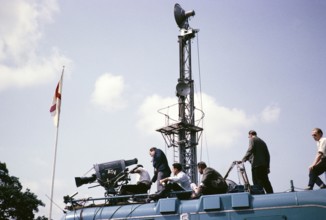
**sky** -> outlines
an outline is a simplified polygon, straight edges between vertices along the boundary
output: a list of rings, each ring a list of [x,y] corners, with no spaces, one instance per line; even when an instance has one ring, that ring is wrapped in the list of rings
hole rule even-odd
[[[1,0],[0,15],[0,133],[0,161],[6,163],[11,175],[18,177],[25,189],[28,188],[46,204],[35,216],[49,214],[56,128],[49,112],[55,88],[64,66],[62,105],[58,139],[54,192],[53,219],[60,219],[63,215],[63,196],[78,193],[77,198],[103,196],[105,190],[100,187],[88,189],[92,184],[75,187],[74,176],[91,176],[93,165],[122,159],[127,160],[135,158],[153,175],[153,170],[148,150],[154,146],[166,152],[169,162],[173,163],[172,152],[156,129],[166,126],[166,119],[156,110],[177,104],[175,89],[179,76],[178,28],[173,13],[175,3],[179,3],[185,11],[195,10],[196,15],[189,20],[190,27],[200,31],[192,41],[192,70],[195,83],[195,105],[206,113],[202,126],[204,131],[197,148],[197,161],[204,161],[224,175],[233,161],[242,159],[248,147],[248,131],[253,128],[267,144],[271,155],[271,172],[269,176],[275,192],[283,192],[289,190],[292,179],[296,188],[305,188],[308,181],[308,168],[315,158],[316,144],[311,136],[311,130],[316,127],[326,130],[325,106],[326,61],[326,2],[321,0],[263,0],[230,1],[226,0],[187,1],[111,0],[78,1],[50,0],[46,1],[28,0]],[[238,174],[234,169],[229,178],[239,183]],[[245,163],[247,173],[251,178],[250,163]]]

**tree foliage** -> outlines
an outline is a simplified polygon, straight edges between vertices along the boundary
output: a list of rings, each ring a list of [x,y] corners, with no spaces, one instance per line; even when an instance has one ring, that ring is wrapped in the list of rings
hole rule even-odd
[[[5,163],[0,163],[0,219],[32,220],[34,219],[34,212],[39,212],[38,207],[46,205],[40,200],[36,198],[38,197],[27,188],[25,191],[22,191],[23,187],[19,181],[19,178],[9,175],[9,172]],[[36,218],[46,220],[46,217],[40,217]]]

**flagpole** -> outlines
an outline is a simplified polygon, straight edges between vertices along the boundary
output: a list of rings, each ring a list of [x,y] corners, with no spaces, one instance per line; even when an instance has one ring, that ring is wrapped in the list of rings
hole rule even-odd
[[[52,178],[51,194],[50,205],[49,220],[52,220],[52,215],[53,197],[54,186],[55,174],[56,162],[57,154],[58,136],[59,131],[60,117],[61,109],[60,111],[61,106],[60,105],[58,112],[58,116],[56,130],[55,140],[54,153],[53,167]],[[63,67],[61,77],[60,79],[61,83],[61,95],[62,93],[63,81],[64,69],[64,65]],[[62,100],[62,95],[60,98],[60,103]]]

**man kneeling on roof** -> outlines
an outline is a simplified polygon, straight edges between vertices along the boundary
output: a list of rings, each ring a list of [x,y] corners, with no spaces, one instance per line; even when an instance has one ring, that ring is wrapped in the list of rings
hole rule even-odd
[[[194,192],[191,197],[196,198],[203,194],[203,195],[216,194],[222,194],[226,193],[228,188],[227,184],[221,174],[216,171],[215,169],[208,167],[207,166],[205,162],[199,162],[197,165],[199,174],[202,174],[201,184],[197,187],[194,183],[191,184],[191,188],[192,188]]]
[[[169,197],[168,196],[171,191],[176,192],[178,198],[181,199],[186,199],[190,198],[191,194],[190,179],[182,170],[182,165],[179,163],[172,164],[171,172],[172,170],[171,176],[160,180],[160,183],[165,186],[164,189],[151,197],[154,200],[161,198]],[[187,192],[182,192],[185,191]]]

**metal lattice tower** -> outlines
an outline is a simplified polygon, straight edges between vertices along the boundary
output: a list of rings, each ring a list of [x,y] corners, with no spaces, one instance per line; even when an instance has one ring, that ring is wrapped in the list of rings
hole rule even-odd
[[[192,182],[197,183],[198,176],[197,171],[197,145],[203,129],[195,125],[195,117],[194,92],[194,82],[192,78],[191,55],[191,41],[195,36],[198,31],[190,28],[188,22],[188,18],[195,15],[195,11],[186,12],[176,3],[174,10],[175,19],[180,29],[180,35],[178,36],[179,48],[179,59],[180,73],[177,86],[176,87],[176,94],[178,98],[178,122],[156,130],[162,134],[168,147],[173,147],[175,152],[177,148],[179,155],[179,161],[182,165],[184,170],[190,178]]]

